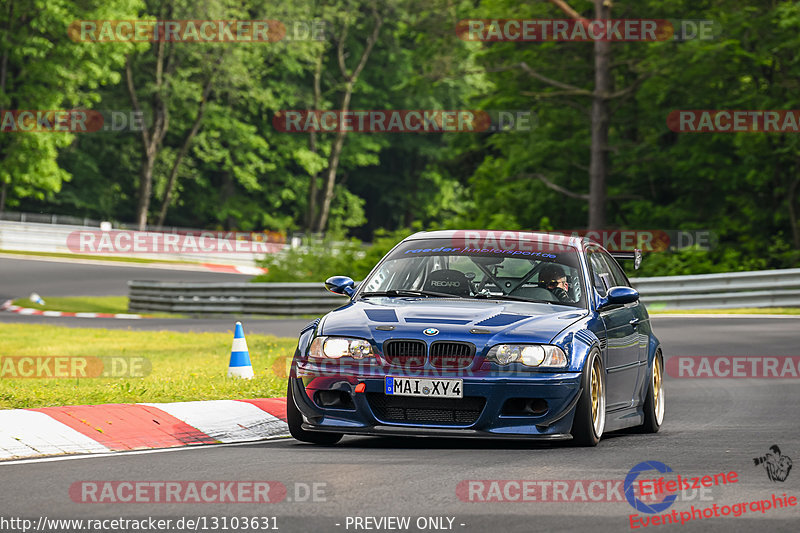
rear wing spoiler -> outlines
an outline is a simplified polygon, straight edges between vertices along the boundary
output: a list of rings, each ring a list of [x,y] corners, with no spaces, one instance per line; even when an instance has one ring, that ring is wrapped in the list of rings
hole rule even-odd
[[[617,260],[634,260],[634,269],[639,269],[642,259],[642,251],[639,249],[635,249],[632,251],[619,251],[609,252],[611,256]]]

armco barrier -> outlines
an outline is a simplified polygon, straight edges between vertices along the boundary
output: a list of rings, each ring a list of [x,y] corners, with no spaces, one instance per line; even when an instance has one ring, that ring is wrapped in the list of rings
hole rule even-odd
[[[328,293],[320,283],[176,283],[145,281],[130,281],[130,312],[151,312],[156,311],[188,314],[223,313],[280,315],[323,314],[348,302],[348,298]],[[632,283],[639,291],[652,312],[662,309],[720,309],[738,307],[759,307],[800,306],[800,269],[764,271],[632,279]]]
[[[651,310],[666,309],[718,309],[744,307],[789,307],[800,306],[800,269],[781,269],[775,270],[682,276],[640,278],[631,280]]]
[[[129,309],[144,312],[167,312],[187,314],[225,314],[229,313],[242,314],[290,315],[323,314],[348,302],[348,298],[333,294],[325,290],[322,283],[202,283],[180,282],[129,281]]]

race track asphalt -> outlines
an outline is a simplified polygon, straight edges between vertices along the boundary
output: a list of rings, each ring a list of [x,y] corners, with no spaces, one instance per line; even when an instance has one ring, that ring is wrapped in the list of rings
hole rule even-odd
[[[800,497],[800,472],[797,465],[784,482],[769,481],[763,466],[755,466],[753,458],[764,455],[772,444],[779,445],[784,455],[800,461],[800,381],[794,379],[682,379],[665,377],[667,408],[665,424],[657,435],[608,434],[595,449],[511,441],[347,437],[335,447],[319,447],[286,440],[240,445],[202,447],[155,453],[127,453],[104,457],[0,464],[0,517],[101,519],[158,517],[172,519],[205,517],[208,532],[226,530],[210,528],[213,517],[275,516],[280,532],[409,531],[444,531],[477,532],[631,531],[629,517],[635,510],[626,502],[473,502],[460,499],[455,489],[462,480],[622,480],[635,464],[649,460],[661,461],[683,476],[699,476],[736,471],[738,482],[675,503],[664,513],[762,500],[773,494]],[[800,319],[654,317],[654,327],[668,358],[681,355],[800,355]],[[69,487],[81,480],[157,481],[246,480],[279,481],[287,487],[286,500],[271,504],[165,503],[88,504],[71,501]],[[679,525],[651,525],[647,531],[798,531],[800,507],[763,512],[749,511],[738,517],[710,518]],[[355,529],[353,517],[380,517],[411,516],[409,529]],[[452,517],[452,529],[416,528],[419,517]],[[325,492],[312,501],[302,501],[306,486],[315,483]],[[297,328],[286,323],[283,336],[293,336]]]
[[[5,300],[27,297],[32,291],[44,296],[111,296],[128,294],[127,281],[133,280],[186,281],[228,282],[235,281],[246,281],[252,277],[247,275],[212,272],[203,272],[184,270],[169,270],[162,268],[153,268],[143,264],[108,263],[108,265],[86,264],[66,261],[55,258],[37,258],[19,259],[0,256],[0,303]]]

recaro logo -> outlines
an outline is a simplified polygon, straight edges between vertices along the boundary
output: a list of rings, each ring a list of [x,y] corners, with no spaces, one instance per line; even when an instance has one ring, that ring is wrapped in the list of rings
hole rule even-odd
[[[462,284],[461,283],[457,281],[442,281],[432,280],[431,283],[432,286],[443,287],[458,287]]]

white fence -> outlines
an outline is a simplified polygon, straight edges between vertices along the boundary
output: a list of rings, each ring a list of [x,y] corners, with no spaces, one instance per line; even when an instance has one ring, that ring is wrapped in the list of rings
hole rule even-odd
[[[83,255],[92,255],[141,258],[171,261],[181,261],[246,266],[253,266],[268,253],[279,251],[284,245],[282,244],[237,240],[209,236],[195,239],[195,247],[182,246],[187,243],[183,239],[180,246],[162,246],[166,251],[155,251],[141,252],[135,251],[134,244],[138,238],[143,242],[163,242],[166,236],[177,236],[177,233],[143,232],[116,229],[109,232],[109,237],[125,233],[125,238],[113,244],[114,252],[96,244],[90,247],[84,247],[81,252],[76,253],[75,246],[80,243],[80,232],[87,236],[89,231],[101,236],[100,228],[77,225],[0,221],[0,249],[7,251],[69,253],[79,258]],[[246,250],[265,250],[264,254]],[[195,235],[201,230],[192,230]],[[130,251],[119,251],[129,247]]]

